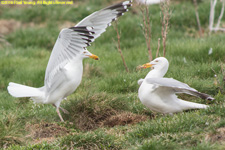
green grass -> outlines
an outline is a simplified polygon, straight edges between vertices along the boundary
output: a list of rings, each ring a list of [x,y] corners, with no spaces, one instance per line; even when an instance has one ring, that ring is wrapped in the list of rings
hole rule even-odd
[[[199,39],[193,4],[189,1],[172,2],[172,9],[169,33],[167,39],[167,58],[171,64],[165,77],[172,77],[186,83],[200,91],[212,95],[216,100],[210,103],[195,97],[182,94],[181,98],[195,102],[209,104],[210,108],[206,110],[197,110],[179,113],[172,116],[153,113],[143,105],[138,98],[137,93],[139,87],[137,83],[138,79],[145,77],[149,70],[136,70],[136,67],[149,61],[144,37],[141,30],[142,18],[140,11],[135,4],[118,22],[118,26],[121,33],[121,46],[123,54],[130,72],[125,71],[120,55],[113,40],[116,40],[116,33],[112,26],[87,49],[100,57],[99,61],[88,59],[84,60],[84,73],[82,81],[76,92],[63,101],[61,106],[69,111],[70,115],[62,114],[66,122],[62,124],[54,108],[50,105],[36,104],[26,98],[15,99],[6,92],[9,81],[36,87],[43,87],[45,71],[49,57],[62,25],[68,21],[76,23],[94,11],[101,9],[115,2],[108,0],[87,0],[78,2],[71,6],[49,6],[39,5],[27,7],[12,7],[0,6],[0,19],[14,19],[20,22],[23,26],[4,36],[11,46],[7,46],[1,43],[0,48],[0,149],[21,150],[41,149],[46,150],[54,149],[58,150],[65,149],[129,149],[146,150],[153,149],[204,150],[221,150],[225,148],[224,137],[221,132],[225,127],[225,107],[224,99],[225,89],[224,85],[225,55],[224,33],[214,33],[208,35],[209,1],[203,1],[199,3],[199,10],[201,23],[204,30],[204,37]],[[152,27],[152,41],[151,45],[154,57],[156,52],[158,39],[161,35],[160,8],[155,5],[149,7]],[[210,56],[208,52],[211,47],[213,52]],[[215,73],[219,82],[215,84]],[[216,9],[216,15],[219,15],[220,9]],[[159,52],[162,54],[162,45]],[[141,116],[143,121],[138,121]],[[52,130],[50,125],[55,125]]]

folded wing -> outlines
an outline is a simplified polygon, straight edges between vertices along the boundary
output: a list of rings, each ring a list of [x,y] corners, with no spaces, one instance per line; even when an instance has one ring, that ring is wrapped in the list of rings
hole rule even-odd
[[[146,79],[147,83],[151,84],[158,85],[157,88],[158,88],[162,87],[171,89],[176,93],[184,93],[199,97],[203,99],[209,100],[213,100],[214,98],[213,99],[210,95],[203,93],[198,92],[196,89],[192,88],[186,84],[171,78],[150,78]]]

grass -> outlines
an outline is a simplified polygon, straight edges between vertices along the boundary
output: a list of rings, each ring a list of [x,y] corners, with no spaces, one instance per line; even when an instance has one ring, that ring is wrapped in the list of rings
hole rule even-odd
[[[82,82],[75,93],[62,102],[61,106],[69,111],[70,115],[62,114],[66,122],[61,123],[55,110],[51,105],[34,104],[31,100],[24,98],[16,99],[10,96],[7,91],[8,82],[14,82],[36,87],[43,86],[45,71],[50,54],[62,26],[69,22],[75,24],[92,12],[105,7],[115,2],[108,0],[86,0],[70,6],[49,6],[39,5],[27,7],[14,7],[0,6],[0,20],[8,20],[13,19],[21,23],[20,27],[6,35],[5,38],[12,46],[7,46],[0,42],[0,50],[0,149],[16,150],[39,149],[47,150],[54,149],[135,149],[139,150],[160,149],[205,150],[210,149],[221,150],[225,148],[224,139],[225,121],[224,123],[225,105],[224,100],[225,96],[224,77],[222,70],[225,64],[225,56],[224,33],[216,33],[208,34],[209,1],[203,1],[199,3],[200,20],[204,30],[204,37],[199,39],[193,4],[189,1],[172,2],[172,9],[171,20],[167,43],[167,58],[171,64],[166,77],[172,77],[186,83],[200,91],[212,95],[216,100],[210,103],[195,97],[182,94],[180,97],[186,100],[210,105],[210,109],[189,111],[170,116],[153,113],[138,101],[137,91],[139,87],[137,83],[138,79],[145,77],[149,70],[137,70],[136,67],[148,62],[148,55],[144,37],[141,28],[142,20],[140,11],[135,4],[129,12],[119,19],[118,26],[121,33],[121,48],[130,72],[126,72],[113,39],[117,39],[115,30],[111,27],[88,48],[92,52],[100,57],[99,61],[84,59],[84,73]],[[161,37],[160,8],[156,5],[149,7],[152,27],[152,42],[153,56],[155,56],[158,38]],[[209,55],[208,52],[212,47],[213,53]],[[215,13],[219,15],[219,8]],[[217,73],[217,79],[213,76]],[[216,80],[220,81],[215,84]]]

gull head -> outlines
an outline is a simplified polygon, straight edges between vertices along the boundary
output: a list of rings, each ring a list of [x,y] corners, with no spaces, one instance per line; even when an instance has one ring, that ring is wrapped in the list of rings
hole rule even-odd
[[[165,70],[163,71],[167,72],[169,65],[169,64],[168,60],[164,57],[159,57],[157,58],[152,61],[141,66],[141,68],[147,69],[146,68],[152,67],[152,69],[157,70]]]
[[[91,53],[89,51],[85,49],[81,54],[82,57],[85,58],[91,58],[97,60],[99,60],[99,57],[98,56]]]

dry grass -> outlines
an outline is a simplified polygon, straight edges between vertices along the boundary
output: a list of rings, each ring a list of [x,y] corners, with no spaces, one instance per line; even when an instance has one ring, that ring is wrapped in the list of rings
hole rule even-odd
[[[59,26],[59,30],[61,30],[61,29],[75,26],[75,23],[70,21],[66,21],[62,23],[60,22]]]
[[[29,122],[26,126],[26,130],[30,133],[25,137],[30,138],[31,138],[35,144],[40,143],[44,141],[51,142],[55,140],[55,138],[61,136],[69,134],[69,130],[66,128],[59,125],[55,123],[51,123],[41,122],[42,123],[34,124],[29,124]]]
[[[75,120],[75,124],[77,128],[84,131],[97,129],[98,128],[101,126],[101,122],[102,122],[108,118],[109,117],[115,114],[116,112],[112,109],[106,109],[103,111],[102,112],[97,110],[96,112],[92,112],[92,113],[87,111],[83,112],[78,115],[77,116]]]
[[[205,141],[209,141],[215,143],[213,142],[218,142],[222,144],[225,144],[225,127],[220,127],[222,128],[218,128],[215,133],[211,134],[213,133],[207,135],[205,139],[207,140]]]
[[[94,130],[101,127],[113,127],[118,125],[122,126],[130,124],[135,124],[148,119],[148,116],[144,115],[140,115],[133,113],[129,112],[125,112],[127,111],[117,107],[119,106],[117,105],[124,105],[122,104],[117,104],[116,105],[117,101],[112,99],[103,93],[99,94],[98,94],[78,100],[70,101],[67,105],[66,109],[70,112],[70,115],[65,115],[66,120],[69,120],[72,124],[73,128],[76,128],[80,130],[85,131]]]
[[[19,28],[21,28],[21,22],[17,21],[13,19],[8,20],[2,19],[0,21],[0,34],[1,34],[5,35],[10,33],[14,31]]]
[[[77,128],[84,131],[93,130],[94,130],[101,127],[110,127],[119,126],[132,125],[146,120],[150,118],[149,117],[145,115],[139,115],[129,112],[119,112],[115,110],[111,109],[105,109],[107,110],[97,112],[95,113],[82,112],[75,120],[74,126],[75,124]]]
[[[147,120],[149,117],[145,115],[139,115],[129,112],[121,112],[123,113],[118,113],[120,114],[113,115],[107,118],[103,121],[102,120],[102,125],[100,126],[104,126],[113,127],[119,125],[119,126],[123,126],[131,124],[131,125],[134,124]]]

